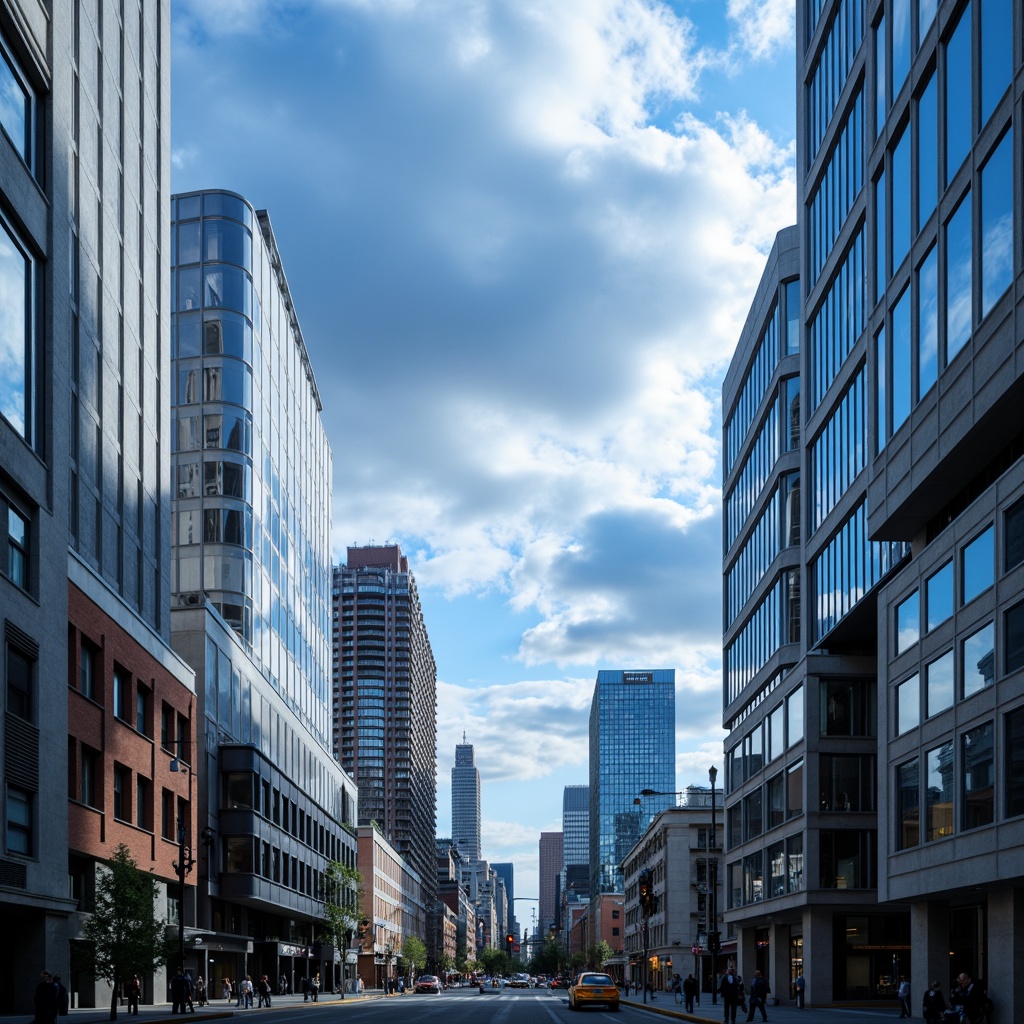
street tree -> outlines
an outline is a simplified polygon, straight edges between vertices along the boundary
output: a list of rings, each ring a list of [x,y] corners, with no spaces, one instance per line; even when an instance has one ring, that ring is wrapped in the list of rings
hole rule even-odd
[[[360,906],[362,894],[362,881],[360,871],[333,860],[324,871],[321,882],[321,897],[324,917],[321,926],[320,940],[344,951],[349,948],[360,918]]]
[[[407,935],[403,940],[401,949],[403,960],[403,966],[406,971],[415,968],[415,976],[421,973],[426,964],[427,958],[427,950],[423,941],[415,935]]]
[[[118,995],[121,983],[138,975],[144,977],[158,970],[167,960],[170,951],[165,936],[164,922],[156,916],[155,908],[160,888],[154,876],[139,869],[127,846],[122,843],[98,874],[92,912],[83,925],[83,943],[76,945],[76,966],[111,984],[110,1020],[116,1020]]]

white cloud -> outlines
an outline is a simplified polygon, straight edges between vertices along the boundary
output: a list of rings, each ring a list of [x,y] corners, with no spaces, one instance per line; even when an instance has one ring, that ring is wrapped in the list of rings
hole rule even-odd
[[[728,0],[728,16],[737,23],[741,44],[755,59],[763,59],[770,56],[779,49],[793,45],[795,13],[794,0]]]

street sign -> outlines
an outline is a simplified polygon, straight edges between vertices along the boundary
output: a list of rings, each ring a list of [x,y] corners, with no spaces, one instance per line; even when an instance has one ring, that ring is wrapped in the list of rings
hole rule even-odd
[[[702,951],[702,947],[699,945],[693,945],[691,948],[693,955],[697,956],[701,955]]]

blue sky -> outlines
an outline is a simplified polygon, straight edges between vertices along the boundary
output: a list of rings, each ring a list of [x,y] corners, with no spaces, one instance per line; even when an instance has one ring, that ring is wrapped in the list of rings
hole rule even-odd
[[[539,833],[560,828],[562,788],[587,781],[587,719],[597,669],[673,667],[677,674],[677,786],[706,782],[708,765],[721,762],[720,384],[776,231],[795,220],[793,0],[172,0],[172,189],[230,188],[270,214],[323,402],[335,466],[333,541],[337,561],[350,543],[398,541],[414,566],[438,668],[438,834],[450,833],[450,771],[463,731],[474,746],[483,781],[484,856],[515,863],[517,894],[536,895]],[[530,924],[530,903],[515,908],[521,923]]]

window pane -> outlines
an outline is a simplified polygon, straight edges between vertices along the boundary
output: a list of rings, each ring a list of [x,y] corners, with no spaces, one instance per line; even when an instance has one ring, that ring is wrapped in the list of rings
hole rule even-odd
[[[910,198],[911,190],[910,131],[906,129],[892,153],[892,210],[891,214],[892,234],[892,262],[893,272],[898,268],[909,251],[911,232],[911,205]]]
[[[898,824],[897,837],[898,849],[905,849],[918,845],[920,841],[919,824],[919,762],[916,758],[899,766],[897,770],[897,812]]]
[[[897,686],[897,735],[901,735],[920,724],[920,695],[919,676],[915,674]]]
[[[917,7],[917,35],[919,44],[926,34],[934,20],[936,12],[937,0],[918,0]]]
[[[31,166],[31,96],[15,73],[13,64],[8,61],[5,53],[0,49],[0,125],[24,161]]]
[[[787,816],[791,818],[803,814],[803,766],[800,762],[787,770]]]
[[[800,281],[789,281],[785,286],[787,317],[785,355],[795,354],[799,352],[800,287]]]
[[[965,698],[992,684],[994,680],[994,623],[989,623],[963,641],[961,647],[961,675],[963,682],[963,694]]]
[[[968,731],[962,736],[963,808],[962,826],[965,831],[992,823],[994,819],[994,771],[993,728],[991,721]]]
[[[1004,621],[1005,629],[1005,671],[1009,673],[1024,667],[1024,602],[1015,606],[1006,612]]]
[[[893,97],[897,96],[909,72],[910,62],[910,0],[892,0],[892,51]]]
[[[876,339],[876,407],[877,421],[876,428],[877,446],[879,452],[883,449],[888,438],[887,422],[887,361],[886,335],[884,325],[878,332]]]
[[[946,226],[946,363],[950,362],[969,340],[972,328],[972,257],[971,196],[968,192]]]
[[[8,853],[30,856],[32,852],[32,798],[29,793],[9,786],[7,790],[7,810],[6,849]]]
[[[948,562],[926,581],[927,620],[929,632],[948,619],[953,613],[953,562]]]
[[[937,381],[938,333],[938,272],[937,249],[933,246],[919,268],[917,275],[918,346],[918,375],[917,400],[921,399]]]
[[[916,122],[918,167],[918,193],[917,197],[918,229],[927,221],[936,207],[938,188],[938,135],[937,76],[933,74],[918,102],[918,117]]]
[[[892,318],[892,433],[896,432],[909,416],[912,397],[910,313],[909,290],[905,290],[893,311]]]
[[[884,16],[876,24],[874,44],[876,75],[876,106],[875,129],[876,137],[881,134],[885,121],[888,108],[886,62],[887,49],[885,40],[886,34],[886,26]]]
[[[1012,0],[982,0],[980,7],[981,33],[980,75],[981,79],[981,113],[982,125],[986,123],[1010,84],[1013,66],[1013,23]]]
[[[1012,146],[1013,134],[1011,130],[1003,138],[982,169],[981,180],[982,316],[986,315],[995,303],[1011,284],[1013,273],[1013,156]]]
[[[953,834],[953,745],[951,741],[940,747],[927,753],[926,804],[926,840],[931,841]]]
[[[787,742],[790,747],[804,738],[804,717],[802,699],[802,687],[798,687],[787,699]]]
[[[30,364],[28,354],[29,335],[28,294],[30,275],[30,263],[6,229],[0,224],[0,292],[4,296],[0,306],[0,367],[0,412],[17,432],[27,439],[31,439],[26,424],[29,413],[28,401]]]
[[[1024,561],[1024,501],[1019,501],[1007,511],[1004,520],[1005,571],[1008,571]]]
[[[966,157],[972,140],[971,99],[972,95],[971,70],[971,8],[969,3],[963,11],[954,33],[946,45],[946,100],[945,107],[946,129],[946,184],[949,184]]]
[[[952,705],[954,701],[954,652],[950,651],[926,666],[927,717],[931,717]]]
[[[786,842],[787,848],[788,871],[787,886],[788,891],[795,892],[802,890],[803,874],[803,852],[802,833],[788,838]]]
[[[962,576],[962,604],[966,604],[994,584],[994,529],[990,527],[963,549],[961,562]]]
[[[918,642],[920,634],[919,592],[915,590],[912,594],[897,606],[896,613],[896,654],[902,653]]]
[[[1019,708],[1005,715],[1005,770],[1006,780],[1005,813],[1007,817],[1024,814],[1024,708]]]
[[[876,300],[882,297],[888,279],[886,253],[886,175],[882,172],[875,183],[875,206],[876,210],[875,223],[876,255]]]

